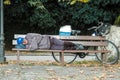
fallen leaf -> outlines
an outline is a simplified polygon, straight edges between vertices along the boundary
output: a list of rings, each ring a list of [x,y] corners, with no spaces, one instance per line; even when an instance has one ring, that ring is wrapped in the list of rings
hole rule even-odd
[[[114,78],[116,76],[112,75],[107,76],[110,78]]]
[[[84,72],[84,70],[81,70],[80,73],[83,74]]]
[[[97,77],[93,77],[93,80],[99,80],[101,79]]]

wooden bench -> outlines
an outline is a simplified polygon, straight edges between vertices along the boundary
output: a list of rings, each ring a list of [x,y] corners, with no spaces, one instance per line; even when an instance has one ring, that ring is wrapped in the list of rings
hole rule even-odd
[[[103,37],[99,36],[65,36],[53,35],[49,35],[52,37],[56,37],[54,38],[60,39],[66,41],[70,41],[75,43],[82,44],[84,46],[88,46],[86,47],[90,46],[94,46],[98,47],[99,45],[99,47],[103,46],[107,46],[107,43],[104,41],[107,40]],[[69,52],[72,53],[82,53],[80,52],[89,53],[104,53],[102,54],[110,52],[109,50],[36,50],[34,51],[45,52],[51,52],[49,53],[55,52],[59,52],[60,54],[60,60],[61,64],[62,64],[66,63],[64,61],[64,54]],[[17,60],[18,62],[16,63],[20,64],[19,63],[20,58],[19,60],[20,55],[20,52],[23,51],[31,51],[27,49],[20,49],[12,48],[13,51],[17,51]],[[12,40],[12,44],[15,46],[17,43],[16,44],[16,39],[19,37],[25,37],[25,34],[15,34],[14,36],[14,40]],[[105,55],[103,55],[103,61],[105,61]]]

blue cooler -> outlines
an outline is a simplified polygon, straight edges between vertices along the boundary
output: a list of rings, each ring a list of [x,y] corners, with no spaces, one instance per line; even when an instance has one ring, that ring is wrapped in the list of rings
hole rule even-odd
[[[59,35],[62,36],[70,36],[71,34],[71,26],[69,25],[64,25],[66,26],[62,26],[59,31]]]

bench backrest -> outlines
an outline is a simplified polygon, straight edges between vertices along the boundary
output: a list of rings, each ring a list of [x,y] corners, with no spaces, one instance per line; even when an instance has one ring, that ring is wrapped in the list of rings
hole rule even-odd
[[[105,37],[97,36],[65,36],[53,35],[49,35],[52,37],[56,37],[54,38],[60,39],[66,41],[70,41],[76,43],[81,44],[85,46],[105,46],[108,44],[104,41],[106,40]],[[17,44],[16,39],[19,37],[24,37],[27,35],[25,34],[15,34],[14,36],[14,40],[12,42],[13,45],[16,45]]]

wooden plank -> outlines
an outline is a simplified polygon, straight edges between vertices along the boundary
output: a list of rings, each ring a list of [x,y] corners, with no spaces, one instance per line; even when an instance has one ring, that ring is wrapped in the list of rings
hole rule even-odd
[[[63,52],[65,53],[72,52],[70,53],[79,52],[77,53],[82,52],[88,53],[86,52],[93,53],[107,53],[111,51],[107,50],[35,50],[36,53],[36,51],[45,52]],[[14,48],[11,50],[16,51],[31,51],[28,49],[18,49]],[[33,50],[32,52],[34,52]]]
[[[109,44],[107,42],[103,41],[99,42],[101,41],[70,41],[76,44],[82,44],[84,46],[107,46]]]
[[[23,38],[27,35],[25,34],[14,34],[14,39],[17,39],[19,37],[23,37]]]
[[[59,40],[60,39],[65,40],[69,39],[70,40],[105,40],[105,37],[97,36],[60,36]]]
[[[97,36],[65,36],[53,35],[49,35],[52,37],[56,37],[54,38],[66,40],[68,39],[71,40],[105,40],[105,37]],[[25,34],[15,34],[14,37],[16,39],[19,37],[25,37],[27,35]]]
[[[106,42],[94,41],[69,41],[74,43],[77,44],[82,44],[84,46],[107,46],[107,43]],[[12,45],[17,45],[17,41],[15,40],[13,40],[12,43]]]

